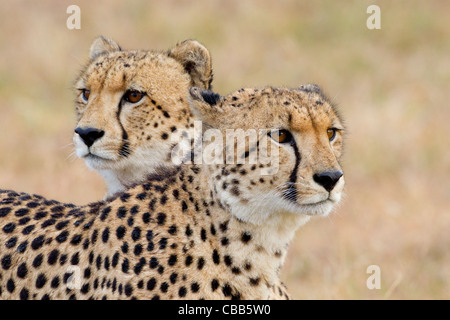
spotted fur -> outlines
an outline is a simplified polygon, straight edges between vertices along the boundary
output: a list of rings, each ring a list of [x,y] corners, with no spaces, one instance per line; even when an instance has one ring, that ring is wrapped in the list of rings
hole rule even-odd
[[[173,135],[179,134],[184,130],[189,129],[192,124],[192,115],[188,106],[189,87],[194,86],[210,89],[212,80],[212,64],[210,55],[207,49],[197,41],[189,40],[180,43],[167,52],[138,50],[124,50],[112,40],[100,36],[93,42],[90,52],[90,60],[81,72],[75,84],[76,94],[76,108],[78,120],[74,141],[77,155],[85,160],[87,166],[99,172],[105,180],[108,188],[107,198],[124,190],[136,183],[141,182],[159,166],[170,165],[171,141]],[[101,133],[90,141],[92,145],[87,144],[81,137],[82,130],[96,130]],[[130,103],[124,98],[130,90],[144,94],[143,98],[137,103]],[[87,89],[90,97],[85,99]]]
[[[342,146],[341,131],[331,143],[326,134],[327,127],[341,127],[341,121],[328,101],[321,92],[303,90],[309,86],[298,89],[271,88],[242,90],[219,99],[214,107],[203,99],[205,92],[197,88],[191,90],[192,109],[207,124],[223,131],[227,128],[288,129],[294,138],[292,145],[283,145],[270,140],[270,147],[279,149],[280,166],[277,172],[262,179],[260,172],[264,165],[256,166],[248,164],[187,165],[158,171],[143,184],[135,186],[112,199],[79,207],[48,200],[39,196],[7,191],[0,191],[0,298],[5,299],[267,299],[273,294],[286,254],[288,245],[298,227],[307,222],[312,215],[327,215],[340,199],[344,183],[343,176],[331,192],[327,192],[312,178],[312,173],[322,170],[338,169]],[[296,176],[296,198],[284,197],[284,186],[291,186],[293,171]],[[295,142],[298,152],[292,147]]]

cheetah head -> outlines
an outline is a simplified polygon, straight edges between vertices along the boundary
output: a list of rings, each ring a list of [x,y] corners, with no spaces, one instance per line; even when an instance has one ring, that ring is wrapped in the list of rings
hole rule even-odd
[[[170,162],[171,135],[190,127],[192,115],[188,106],[189,87],[194,86],[209,89],[212,81],[211,58],[207,49],[197,41],[186,40],[167,52],[147,51],[132,51],[122,50],[114,41],[100,36],[93,42],[90,52],[90,60],[79,76],[76,82],[76,108],[78,121],[73,138],[77,156],[84,159],[88,167],[98,171],[106,179],[109,196],[145,179],[157,167]]]
[[[204,134],[203,160],[207,159],[209,150],[214,149],[213,156],[222,160],[222,164],[207,166],[211,172],[211,187],[216,193],[222,205],[228,208],[239,220],[258,224],[267,223],[272,217],[303,216],[306,222],[312,216],[327,216],[340,200],[344,185],[344,178],[340,162],[343,145],[343,124],[334,107],[316,85],[305,85],[295,89],[279,88],[243,89],[223,97],[206,90],[191,88],[192,108],[201,120]],[[211,139],[210,130],[220,131],[223,140],[217,138]],[[233,140],[229,134],[239,132]],[[220,146],[216,148],[219,140]]]

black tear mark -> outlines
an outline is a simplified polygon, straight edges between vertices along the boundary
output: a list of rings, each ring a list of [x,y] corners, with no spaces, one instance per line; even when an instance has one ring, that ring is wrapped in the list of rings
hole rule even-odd
[[[122,104],[123,100],[121,100],[118,107],[117,115],[117,119],[122,131],[122,145],[119,151],[119,156],[123,157],[125,158],[129,156],[131,152],[129,147],[129,143],[127,139],[128,139],[128,135],[120,120],[120,115],[122,108]]]
[[[294,140],[293,140],[291,144],[294,150],[295,158],[295,164],[294,168],[289,177],[289,182],[288,186],[284,192],[283,197],[291,201],[296,202],[298,194],[296,189],[295,184],[297,180],[298,168],[300,163],[301,157],[297,146]]]

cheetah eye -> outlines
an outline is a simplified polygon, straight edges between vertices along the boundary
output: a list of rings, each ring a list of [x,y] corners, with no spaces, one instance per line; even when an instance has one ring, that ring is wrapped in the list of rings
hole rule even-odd
[[[280,130],[273,130],[267,134],[273,139],[273,140],[279,143],[288,143],[292,141],[293,139],[292,134],[287,130],[282,129]]]
[[[82,99],[87,102],[89,98],[90,94],[90,90],[86,89],[82,89],[81,92],[82,90],[81,95]]]
[[[138,91],[131,91],[131,90],[126,92],[123,98],[125,99],[125,101],[132,103],[136,103],[140,101],[145,95],[146,94]]]
[[[334,140],[336,136],[336,132],[339,131],[335,128],[331,128],[327,130],[327,134],[330,142]]]

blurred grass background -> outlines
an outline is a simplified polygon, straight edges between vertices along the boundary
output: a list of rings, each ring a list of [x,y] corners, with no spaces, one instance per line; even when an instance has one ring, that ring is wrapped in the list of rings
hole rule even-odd
[[[450,1],[444,1],[285,1],[256,0],[252,1],[71,1],[0,1],[0,187],[42,195],[57,200],[82,204],[102,198],[105,188],[101,178],[87,169],[81,160],[69,157],[74,148],[70,145],[75,124],[72,83],[87,58],[90,43],[98,34],[110,37],[127,49],[168,49],[181,39],[194,38],[205,44],[212,53],[215,72],[214,89],[223,94],[247,86],[274,85],[296,86],[307,83],[318,83],[339,105],[348,129],[344,159],[346,178],[346,197],[338,211],[327,218],[314,220],[298,231],[281,275],[294,299],[450,299],[450,104]],[[381,30],[366,29],[367,8],[372,3],[381,7]],[[72,3],[81,7],[81,30],[68,30],[66,9]],[[366,268],[372,264],[381,266],[381,290],[368,290]]]

